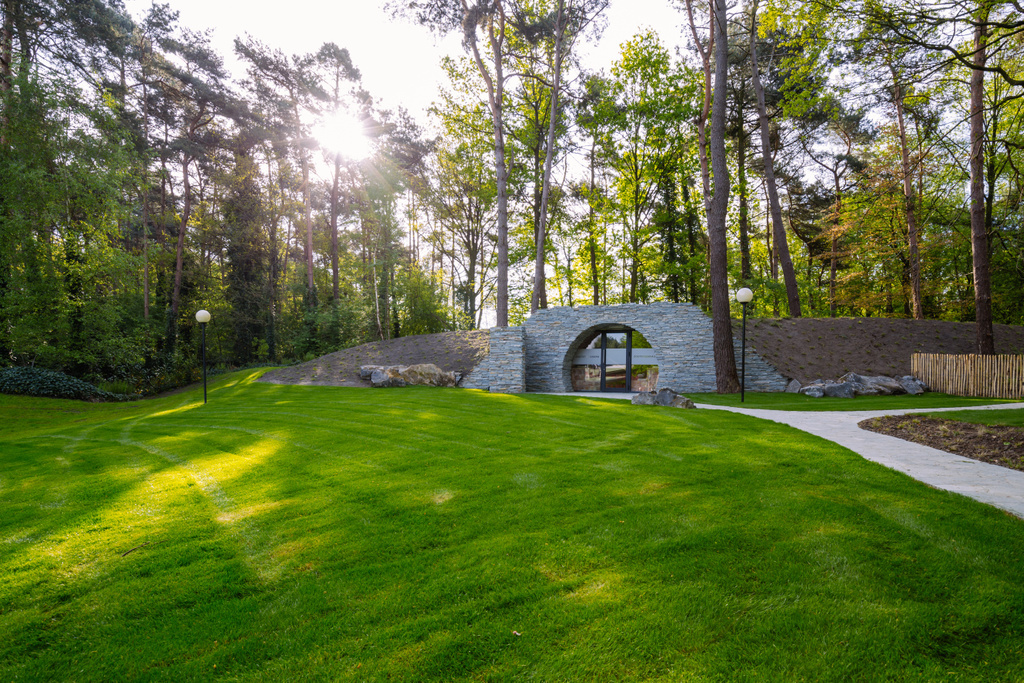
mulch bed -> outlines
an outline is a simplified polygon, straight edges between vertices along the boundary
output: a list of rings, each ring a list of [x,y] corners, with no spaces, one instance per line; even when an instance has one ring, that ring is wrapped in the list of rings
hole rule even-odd
[[[976,460],[1013,469],[1024,471],[1024,428],[1007,426],[983,425],[916,415],[873,417],[858,424],[861,428],[899,438]]]
[[[269,383],[333,386],[369,387],[370,383],[359,378],[359,368],[364,365],[410,365],[430,362],[444,370],[466,375],[487,355],[489,348],[489,330],[474,330],[412,336],[365,344],[326,355],[308,362],[267,372],[259,379]]]

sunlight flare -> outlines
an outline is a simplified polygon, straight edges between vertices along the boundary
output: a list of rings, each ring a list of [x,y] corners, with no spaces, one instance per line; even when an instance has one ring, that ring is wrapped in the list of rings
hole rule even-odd
[[[332,155],[337,154],[347,159],[356,161],[364,159],[370,156],[373,150],[372,145],[362,121],[345,112],[336,112],[324,118],[313,130],[313,134],[325,153]]]

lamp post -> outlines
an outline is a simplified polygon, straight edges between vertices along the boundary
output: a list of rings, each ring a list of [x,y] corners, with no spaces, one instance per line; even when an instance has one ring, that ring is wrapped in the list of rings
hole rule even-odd
[[[747,305],[753,298],[753,291],[745,287],[740,289],[736,293],[736,300],[742,304],[743,314],[741,352],[741,402],[745,402],[745,336]]]
[[[202,365],[203,377],[204,399],[204,405],[207,401],[207,391],[205,345],[205,331],[206,325],[210,320],[211,316],[209,312],[203,308],[196,312],[195,317],[201,328],[202,334]]]

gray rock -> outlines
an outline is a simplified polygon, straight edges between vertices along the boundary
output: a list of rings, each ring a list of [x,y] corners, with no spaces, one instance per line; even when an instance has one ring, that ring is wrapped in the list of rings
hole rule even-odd
[[[650,392],[641,392],[632,397],[631,402],[634,405],[655,405],[655,401],[657,393],[652,391]]]
[[[371,383],[374,388],[381,388],[404,387],[408,383],[401,377],[400,370],[400,366],[391,366],[391,367],[374,370],[371,375]]]
[[[848,373],[841,378],[839,382],[845,382],[852,383],[859,385],[855,390],[856,395],[895,395],[905,393],[905,390],[897,380],[886,376],[865,376],[854,373]]]
[[[897,380],[906,393],[912,395],[918,395],[928,391],[928,387],[922,381],[911,375],[907,375],[899,378]]]
[[[676,395],[676,396],[669,405],[672,407],[687,409],[695,409],[696,407],[692,400],[682,395]]]
[[[669,406],[678,394],[670,388],[663,388],[657,392],[655,399],[655,404],[662,406]]]
[[[631,399],[631,403],[635,405],[655,405],[688,409],[692,409],[696,407],[690,399],[677,393],[670,389],[665,388],[655,392],[642,392],[637,394]]]
[[[790,381],[785,390],[786,393],[799,393],[802,385],[798,380],[795,379]]]
[[[844,383],[832,384],[827,385],[823,388],[825,396],[839,398],[854,398],[856,384],[851,382],[842,382]]]
[[[372,365],[365,365],[360,367],[359,372],[360,379],[367,381],[371,380],[372,375],[375,370],[384,370],[384,366]]]
[[[817,384],[813,384],[801,388],[799,393],[806,395],[813,398],[820,398],[824,396],[824,385]]]

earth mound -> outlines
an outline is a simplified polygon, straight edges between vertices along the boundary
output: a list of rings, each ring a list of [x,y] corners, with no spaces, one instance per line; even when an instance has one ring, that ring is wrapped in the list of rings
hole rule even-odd
[[[835,379],[849,372],[896,377],[911,374],[911,357],[914,352],[960,354],[973,353],[976,333],[974,324],[927,320],[872,318],[802,318],[798,319],[747,319],[747,345],[785,376],[807,383],[817,379]],[[302,364],[265,373],[261,380],[273,383],[364,387],[370,384],[358,377],[361,365],[408,365],[428,362],[461,375],[468,374],[489,352],[489,333],[486,329],[413,336],[369,343],[332,353]],[[1024,353],[1024,326],[994,325],[997,354]],[[734,333],[739,339],[742,322],[734,320]]]
[[[487,355],[489,348],[489,333],[486,329],[411,336],[365,344],[335,352],[301,364],[271,371],[263,375],[260,381],[285,384],[369,387],[371,382],[359,378],[359,367],[365,365],[380,365],[384,366],[432,363],[444,370],[466,375]]]
[[[866,375],[882,375],[897,377],[911,374],[911,357],[913,353],[969,354],[974,352],[976,329],[975,324],[928,320],[873,318],[747,319],[747,344],[785,376],[807,383],[817,379],[834,379],[851,372]],[[994,325],[996,354],[1024,354],[1024,326]],[[734,333],[738,339],[741,332],[741,321],[734,321]]]

